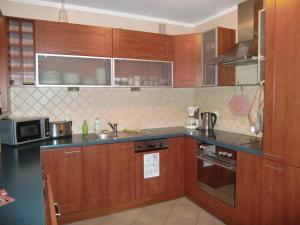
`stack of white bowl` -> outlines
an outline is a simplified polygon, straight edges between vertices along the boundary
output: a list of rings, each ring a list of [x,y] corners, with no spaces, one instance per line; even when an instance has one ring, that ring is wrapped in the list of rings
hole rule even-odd
[[[105,85],[107,84],[106,75],[106,69],[104,68],[97,68],[96,71],[96,80],[98,85]]]
[[[44,71],[39,78],[40,80],[39,79],[40,84],[49,85],[60,85],[62,83],[62,79],[61,75],[59,71]]]
[[[96,83],[96,78],[95,77],[87,76],[85,77],[83,77],[81,83],[83,85],[95,85]]]
[[[79,85],[80,83],[80,75],[76,73],[64,73],[63,78],[63,83],[67,85]]]

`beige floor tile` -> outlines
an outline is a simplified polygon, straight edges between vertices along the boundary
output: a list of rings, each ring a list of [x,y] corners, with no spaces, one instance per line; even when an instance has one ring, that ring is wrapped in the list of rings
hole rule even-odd
[[[167,220],[166,224],[164,225],[195,225],[197,222],[197,218],[192,219],[180,216],[178,216],[170,215]]]
[[[133,225],[164,225],[168,217],[168,215],[163,213],[159,213],[159,212],[147,209],[143,209],[141,212],[141,213],[134,222]]]
[[[171,214],[172,215],[181,215],[179,216],[187,218],[192,219],[197,219],[199,212],[199,208],[197,208],[184,202],[177,203],[173,210]]]
[[[109,220],[114,221],[128,225],[132,224],[141,213],[141,210],[143,209],[131,209],[133,210],[129,210],[116,213],[109,215],[103,217],[103,220]]]
[[[175,207],[176,203],[175,201],[166,201],[168,202],[158,203],[160,204],[155,204],[148,206],[142,208],[145,210],[149,210],[160,213],[165,214],[170,214],[174,207]]]
[[[199,215],[197,225],[225,225],[224,223],[217,218],[212,215],[204,210],[201,209]]]

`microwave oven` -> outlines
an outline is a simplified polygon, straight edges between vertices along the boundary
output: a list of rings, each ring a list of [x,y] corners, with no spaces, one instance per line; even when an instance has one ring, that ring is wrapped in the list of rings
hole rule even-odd
[[[14,118],[11,118],[0,120],[0,136],[2,144],[14,145],[18,145],[36,141],[45,139],[50,138],[49,118],[45,117],[18,117]]]

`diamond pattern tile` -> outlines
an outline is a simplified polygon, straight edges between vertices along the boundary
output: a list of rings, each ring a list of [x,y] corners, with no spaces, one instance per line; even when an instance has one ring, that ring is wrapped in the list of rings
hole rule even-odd
[[[241,93],[237,87],[236,92],[233,87],[203,88],[191,89],[175,89],[168,88],[142,89],[141,92],[131,92],[127,89],[123,88],[81,88],[79,92],[68,92],[66,88],[11,87],[11,98],[12,112],[13,116],[49,116],[52,121],[59,120],[69,119],[73,121],[73,129],[74,133],[81,133],[81,124],[87,119],[89,126],[91,132],[95,118],[100,118],[103,129],[108,128],[107,124],[109,121],[119,123],[120,129],[125,128],[132,129],[176,126],[180,126],[184,124],[186,119],[186,106],[196,105],[200,107],[200,111],[218,111],[220,115],[217,122],[216,128],[233,132],[251,135],[250,131],[250,127],[247,116],[243,117],[236,117],[232,115],[227,105],[233,95]],[[252,103],[258,87],[245,87],[242,92]],[[255,68],[253,67],[242,67],[237,69],[238,76],[247,76],[256,72]]]

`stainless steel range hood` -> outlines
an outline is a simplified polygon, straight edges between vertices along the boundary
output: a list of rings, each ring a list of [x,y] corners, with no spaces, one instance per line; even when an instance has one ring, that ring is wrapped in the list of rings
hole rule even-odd
[[[240,65],[244,65],[253,64],[258,62],[258,20],[259,12],[263,7],[263,0],[247,0],[238,5],[238,43],[231,49],[225,53],[217,57],[212,63],[213,64]]]

